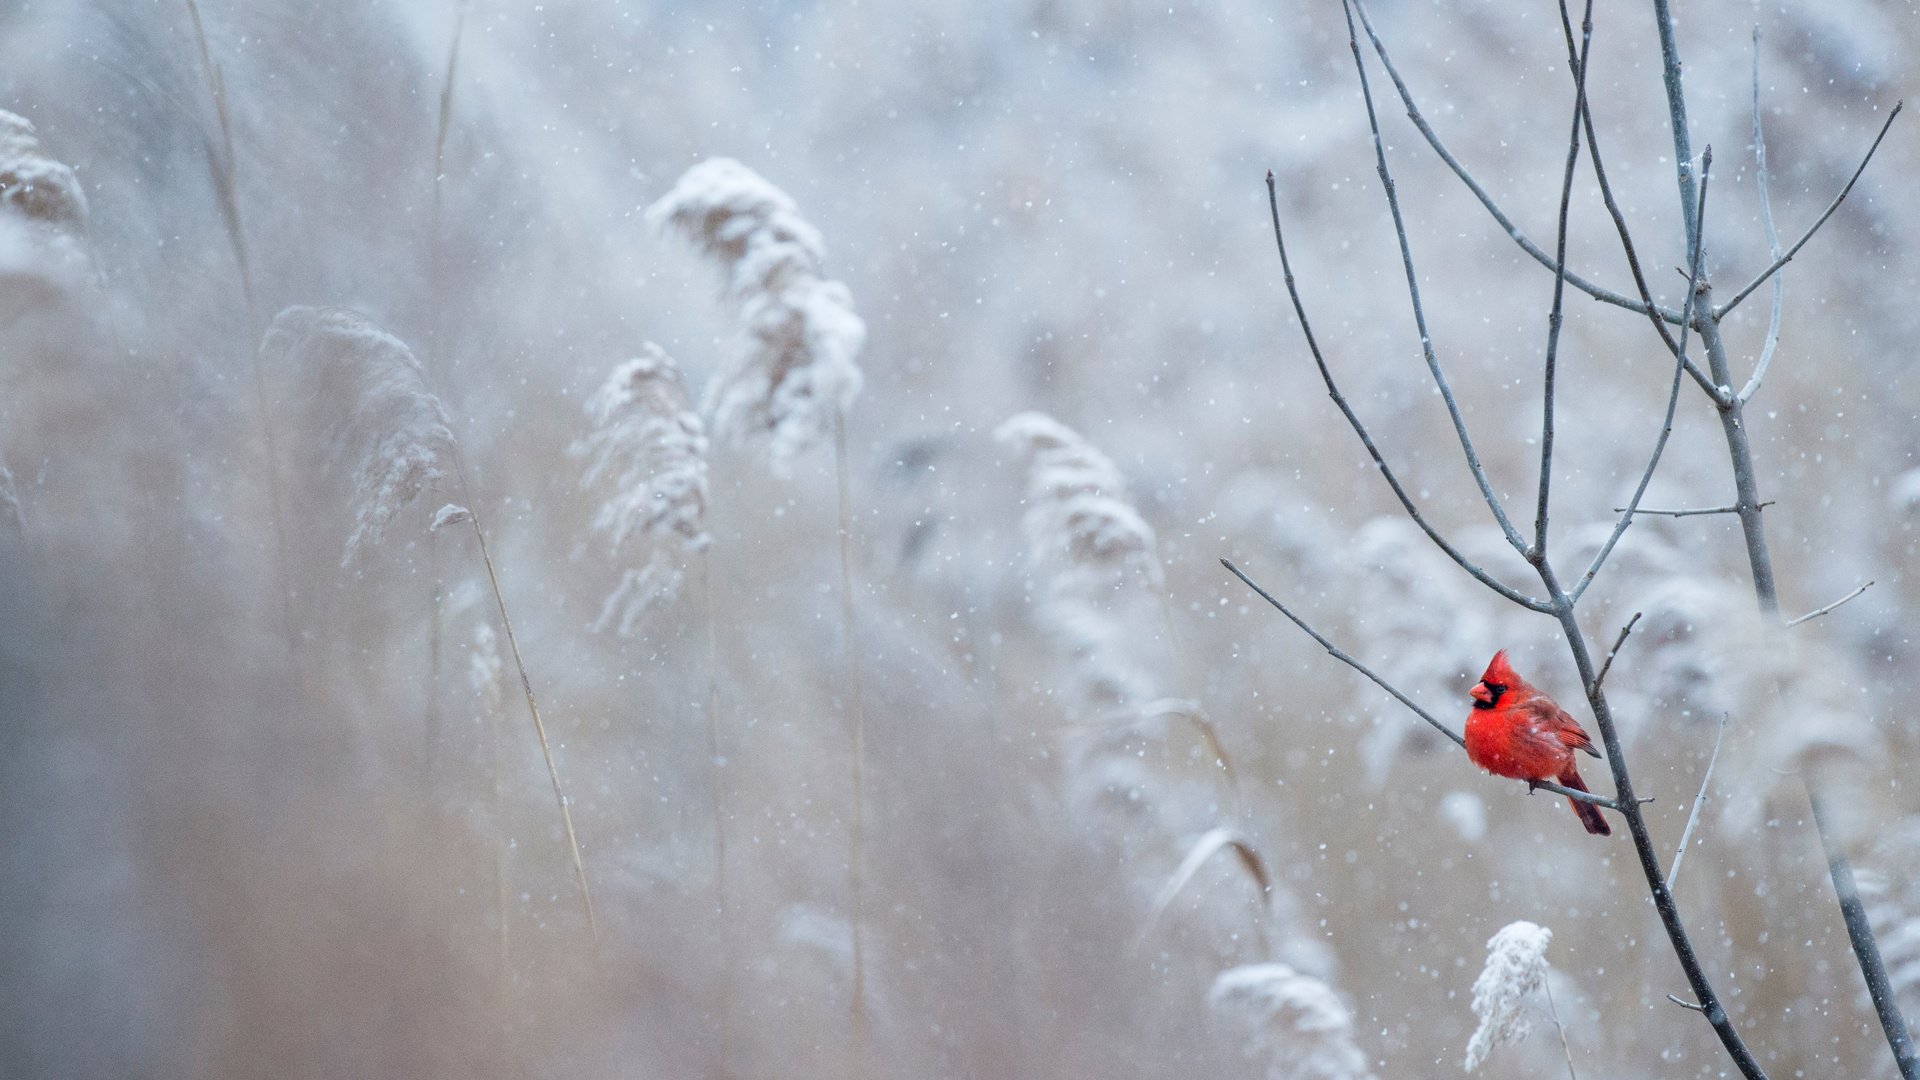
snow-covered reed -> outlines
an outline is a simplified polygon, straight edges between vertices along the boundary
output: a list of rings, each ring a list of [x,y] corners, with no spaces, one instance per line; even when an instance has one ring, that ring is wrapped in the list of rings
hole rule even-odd
[[[24,514],[16,488],[13,475],[3,462],[0,462],[0,523],[12,530],[17,531],[24,527]]]
[[[1266,1080],[1369,1080],[1371,1075],[1365,1055],[1355,1045],[1352,1015],[1329,985],[1282,963],[1257,963],[1230,968],[1216,976],[1207,997],[1212,1010],[1244,1028],[1246,1057],[1264,1064]]]
[[[1111,459],[1070,428],[1042,412],[1025,412],[1007,419],[996,431],[996,439],[1018,451],[1028,462],[1026,509],[1021,522],[1028,546],[1028,567],[1036,588],[1036,613],[1056,644],[1076,658],[1086,683],[1086,710],[1097,715],[1114,706],[1141,703],[1155,696],[1141,666],[1126,661],[1125,630],[1115,608],[1156,597],[1164,579],[1154,532],[1128,497],[1124,478]]]
[[[84,245],[88,216],[88,202],[73,170],[47,153],[32,122],[16,114],[0,109],[0,291],[27,297],[38,291],[72,288],[84,281],[88,261]]]
[[[820,232],[801,217],[791,197],[750,169],[730,158],[713,158],[689,169],[670,191],[647,209],[646,218],[656,229],[680,233],[723,268],[728,296],[737,306],[742,335],[733,364],[708,386],[703,405],[716,436],[732,445],[767,440],[770,465],[776,472],[785,473],[795,458],[831,434],[863,386],[857,359],[867,337],[865,324],[853,309],[851,294],[843,283],[823,277],[824,248]]]
[[[610,491],[594,513],[593,529],[606,537],[611,553],[617,556],[630,546],[640,551],[605,602],[593,628],[614,627],[621,636],[630,634],[646,610],[675,597],[685,576],[685,557],[704,551],[711,542],[704,523],[708,497],[707,438],[701,418],[691,410],[679,368],[663,350],[649,341],[640,355],[617,366],[585,406],[591,425],[589,433],[571,447],[571,454],[585,460],[582,487],[606,486]]]
[[[1488,957],[1472,988],[1472,1010],[1480,1021],[1469,1041],[1464,1066],[1467,1072],[1475,1071],[1495,1047],[1519,1043],[1531,1030],[1531,1019],[1524,1009],[1530,999],[1544,989],[1548,967],[1545,954],[1552,937],[1550,929],[1522,920],[1506,925],[1488,941]]]
[[[420,363],[406,345],[359,314],[345,309],[296,306],[283,310],[271,323],[261,347],[262,363],[305,389],[308,408],[319,417],[325,468],[346,479],[352,488],[353,524],[344,542],[341,566],[350,566],[366,547],[379,546],[391,521],[443,478],[453,459],[453,442],[445,407],[426,385]]]

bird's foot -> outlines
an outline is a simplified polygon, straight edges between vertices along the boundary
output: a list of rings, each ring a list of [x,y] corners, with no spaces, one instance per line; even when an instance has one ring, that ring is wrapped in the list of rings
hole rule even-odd
[[[1530,779],[1526,781],[1530,795],[1535,793],[1541,788],[1541,781]]]

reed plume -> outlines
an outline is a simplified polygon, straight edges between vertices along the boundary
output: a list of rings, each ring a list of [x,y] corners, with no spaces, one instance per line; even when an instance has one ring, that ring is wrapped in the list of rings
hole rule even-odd
[[[1464,1067],[1469,1073],[1482,1065],[1495,1047],[1520,1043],[1531,1031],[1531,1020],[1523,1008],[1529,999],[1545,987],[1548,967],[1545,954],[1553,932],[1529,921],[1517,921],[1502,928],[1488,943],[1488,957],[1472,988],[1472,1010],[1480,1021],[1469,1041]]]
[[[45,293],[68,290],[85,282],[90,263],[84,246],[88,219],[88,202],[73,170],[47,153],[33,124],[21,116],[0,109],[0,293],[19,298],[6,301],[8,309],[23,301],[29,304]]]
[[[997,440],[1016,449],[1028,462],[1026,508],[1021,524],[1027,541],[1029,571],[1036,590],[1035,609],[1043,627],[1056,644],[1075,658],[1082,681],[1082,707],[1088,715],[1102,715],[1117,707],[1137,706],[1157,696],[1142,665],[1129,659],[1130,637],[1124,609],[1131,604],[1156,599],[1165,577],[1156,552],[1156,535],[1127,496],[1125,479],[1111,459],[1070,428],[1042,412],[1024,412],[1004,421],[995,432]]]
[[[395,517],[444,479],[452,461],[453,441],[444,404],[426,386],[421,365],[405,344],[356,313],[342,309],[291,307],[281,312],[270,325],[261,348],[262,362],[277,370],[294,372],[309,391],[309,406],[324,418],[320,435],[327,470],[350,479],[354,522],[344,541],[341,567],[350,567],[365,549],[378,546]]]
[[[845,284],[822,277],[823,241],[818,230],[802,218],[789,195],[735,160],[715,157],[688,170],[671,190],[647,209],[646,218],[657,230],[678,232],[719,264],[726,276],[726,295],[737,304],[742,334],[731,367],[708,385],[703,404],[716,437],[732,445],[766,440],[770,466],[784,476],[797,456],[832,434],[861,389],[863,377],[856,361],[867,335]]]
[[[1207,996],[1210,1007],[1245,1030],[1244,1052],[1248,1059],[1263,1063],[1266,1080],[1372,1080],[1365,1056],[1355,1045],[1352,1015],[1333,990],[1322,981],[1281,963],[1256,963],[1228,969],[1217,976]]]
[[[645,343],[641,355],[617,366],[586,405],[591,430],[569,450],[575,457],[585,459],[582,487],[609,486],[609,493],[595,512],[592,528],[606,537],[610,552],[618,557],[632,540],[643,556],[623,572],[621,582],[604,602],[594,630],[614,627],[620,636],[629,636],[646,611],[677,596],[685,577],[685,556],[703,553],[711,543],[704,521],[708,498],[707,439],[701,418],[689,408],[684,382],[674,362],[657,344]]]

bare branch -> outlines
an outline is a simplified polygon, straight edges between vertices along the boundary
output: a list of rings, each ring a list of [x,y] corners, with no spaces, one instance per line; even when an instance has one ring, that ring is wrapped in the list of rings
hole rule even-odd
[[[1687,1001],[1670,993],[1665,995],[1669,1001],[1685,1009],[1698,1012],[1706,1012],[1705,1007],[1699,1004]]]
[[[1699,191],[1701,204],[1693,218],[1694,230],[1690,246],[1691,268],[1684,311],[1690,317],[1682,321],[1680,336],[1674,350],[1677,361],[1662,427],[1646,468],[1642,475],[1633,495],[1611,534],[1571,592],[1571,602],[1576,603],[1591,584],[1633,519],[1651,481],[1672,430],[1681,380],[1681,369],[1686,366],[1685,348],[1694,301],[1698,294],[1698,285],[1704,248],[1701,231],[1705,218],[1705,203],[1712,156],[1710,146],[1703,156],[1701,185]],[[1588,127],[1591,154],[1599,170],[1599,156],[1592,144],[1591,120],[1589,116]],[[1665,327],[1656,320],[1655,325],[1665,337]],[[1623,243],[1629,242],[1623,225],[1621,231]]]
[[[1228,560],[1223,558],[1221,564],[1290,621],[1315,640],[1327,652],[1373,682],[1435,729],[1464,750],[1465,746],[1464,737],[1433,716],[1398,689],[1338,647],[1285,606]]]
[[[1838,209],[1867,167],[1904,105],[1903,101],[1895,104],[1875,139],[1849,180],[1821,215],[1791,247],[1730,300],[1712,311],[1711,316],[1715,321],[1721,320],[1750,294],[1789,262]]]
[[[1635,612],[1621,630],[1605,657],[1603,663],[1594,680],[1594,688],[1598,690],[1603,683],[1614,661],[1634,627],[1642,616],[1643,612]]]
[[[1545,268],[1555,269],[1556,261],[1527,236],[1495,202],[1490,195],[1447,148],[1417,106],[1408,87],[1394,65],[1361,0],[1354,0],[1354,6],[1377,55],[1406,108],[1408,117],[1440,158],[1477,199],[1495,221],[1522,250]],[[1657,311],[1663,320],[1677,323],[1680,317],[1678,312],[1652,305],[1650,301],[1640,301],[1598,285],[1577,274],[1562,268],[1560,272],[1566,282],[1594,299],[1644,315]]]
[[[1755,26],[1753,32],[1752,83],[1752,126],[1756,171],[1756,179],[1762,223],[1771,258],[1778,260],[1782,254],[1771,210],[1769,190],[1769,179],[1760,103],[1759,70],[1759,27]],[[1757,391],[1763,381],[1778,344],[1783,305],[1784,271],[1774,273],[1768,328],[1761,351],[1750,380],[1736,397],[1744,405]]]
[[[1350,0],[1343,0],[1349,35],[1349,43],[1363,95],[1375,154],[1377,172],[1382,182],[1399,245],[1413,314],[1424,358],[1449,414],[1469,468],[1489,508],[1509,543],[1518,552],[1525,553],[1528,547],[1511,522],[1493,489],[1466,428],[1463,417],[1436,355],[1425,316],[1403,216],[1384,152],[1384,147],[1365,66],[1358,42]]]
[[[1801,616],[1788,620],[1784,625],[1788,627],[1793,627],[1828,613],[1862,594],[1873,585],[1875,581],[1869,580],[1843,597],[1829,604]]]
[[[1575,75],[1575,100],[1556,229],[1555,277],[1549,317],[1548,339],[1544,358],[1542,435],[1534,539],[1527,556],[1531,562],[1546,559],[1554,437],[1554,409],[1558,349],[1562,327],[1566,277],[1565,272],[1571,190],[1580,150],[1581,123],[1587,106],[1586,93],[1587,62],[1591,41],[1591,0],[1588,0],[1587,17],[1583,24],[1583,37]]]
[[[1220,563],[1263,599],[1317,642],[1328,653],[1370,680],[1438,731],[1465,750],[1464,738],[1424,709],[1396,687],[1335,645],[1250,578],[1228,559],[1222,558]],[[1550,791],[1569,798],[1618,811],[1621,807],[1616,800],[1589,792],[1575,790],[1552,782],[1532,780],[1530,787]]]
[[[1830,875],[1846,928],[1879,1020],[1901,1075],[1909,1080],[1920,1075],[1920,1059],[1901,1011],[1844,849],[1833,833],[1825,800],[1809,782],[1807,790],[1817,830],[1829,863]]]
[[[1640,516],[1655,516],[1684,517],[1727,514],[1738,514],[1741,509],[1737,504],[1717,507],[1680,509],[1667,509],[1639,508],[1633,512]],[[1762,509],[1776,504],[1774,500],[1768,500],[1758,504],[1757,509]],[[1629,508],[1617,507],[1612,510],[1617,513],[1624,513]]]
[[[1267,176],[1271,216],[1286,287],[1307,344],[1331,398],[1352,427],[1411,520],[1450,558],[1477,580],[1510,601],[1536,611],[1547,611],[1544,602],[1525,595],[1506,585],[1470,560],[1450,543],[1428,522],[1385,460],[1368,431],[1337,386],[1311,328],[1286,249],[1278,211],[1276,182],[1270,170]]]
[[[1702,778],[1701,786],[1692,807],[1674,856],[1672,867],[1667,876],[1668,888],[1670,892],[1675,889],[1679,870],[1706,797],[1712,773],[1720,751],[1728,720],[1724,713],[1716,734],[1715,743]]]

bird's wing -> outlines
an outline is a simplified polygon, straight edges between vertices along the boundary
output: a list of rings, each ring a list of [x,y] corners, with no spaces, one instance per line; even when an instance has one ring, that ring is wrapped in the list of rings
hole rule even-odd
[[[1591,738],[1581,725],[1567,712],[1551,702],[1546,702],[1553,715],[1553,727],[1558,738],[1564,745],[1583,751],[1594,757],[1601,757],[1600,751],[1594,746]]]

